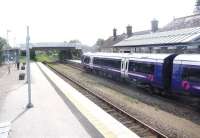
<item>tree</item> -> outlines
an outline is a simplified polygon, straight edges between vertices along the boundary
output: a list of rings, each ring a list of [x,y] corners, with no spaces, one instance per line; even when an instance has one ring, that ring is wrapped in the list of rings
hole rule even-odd
[[[7,42],[6,39],[0,37],[0,49],[2,50],[4,48],[9,48],[10,47]]]
[[[200,0],[196,0],[196,6],[200,6]]]
[[[5,48],[9,48],[9,46],[7,42],[4,38],[0,37],[0,65],[2,62],[2,58],[3,60],[2,54],[2,50]]]
[[[98,39],[97,40],[93,47],[94,49],[94,51],[100,51],[101,47],[104,43],[105,40],[100,38]]]
[[[74,40],[70,40],[69,43],[77,43],[81,44],[81,42],[79,40],[75,39]]]

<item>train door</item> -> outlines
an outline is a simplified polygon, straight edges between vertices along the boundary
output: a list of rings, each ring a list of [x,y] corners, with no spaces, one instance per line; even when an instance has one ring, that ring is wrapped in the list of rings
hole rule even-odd
[[[90,57],[90,64],[89,62],[90,69],[93,69],[93,58],[95,57],[91,56]]]
[[[122,57],[121,64],[121,77],[124,78],[125,78],[125,60],[127,59],[123,58]]]
[[[125,76],[124,74],[125,78],[128,78],[128,71],[129,63],[129,59],[127,57],[125,60]]]

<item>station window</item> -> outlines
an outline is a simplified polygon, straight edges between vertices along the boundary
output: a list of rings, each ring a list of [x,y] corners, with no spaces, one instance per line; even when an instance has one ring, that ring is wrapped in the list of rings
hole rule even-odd
[[[90,61],[90,57],[86,56],[85,55],[83,62],[87,64],[89,64]]]
[[[147,74],[154,74],[154,64],[145,63],[141,63],[130,61],[129,64],[128,70],[132,72],[135,72]]]
[[[185,80],[192,82],[195,82],[200,83],[200,69],[196,68],[191,68],[185,67],[184,69],[183,67],[182,79]]]

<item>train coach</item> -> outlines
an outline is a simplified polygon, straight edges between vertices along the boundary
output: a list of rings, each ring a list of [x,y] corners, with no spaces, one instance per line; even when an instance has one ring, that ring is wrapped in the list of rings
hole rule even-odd
[[[113,53],[87,53],[83,55],[81,59],[82,61],[83,68],[88,71],[92,71],[96,73],[104,75],[110,77],[114,79],[118,79],[123,78],[124,71],[124,67],[125,67],[123,62],[124,60],[128,55],[129,54],[121,53],[123,54]]]
[[[194,95],[196,96],[200,96],[200,55],[196,54],[183,54],[179,55],[174,59],[173,64],[172,83],[172,91],[177,93]]]
[[[125,77],[132,81],[133,80],[142,84],[149,86],[158,92],[162,91],[166,91],[167,92],[170,90],[171,86],[171,76],[173,63],[173,59],[174,59],[176,55],[174,54],[132,54],[127,58],[126,59],[127,69],[125,69]]]
[[[170,92],[185,94],[200,95],[200,55],[189,55],[183,54],[179,55],[173,54],[141,54],[137,53],[133,54],[121,53],[87,53],[82,56],[82,64],[85,70],[90,71],[117,79],[126,80],[132,82],[136,82],[143,86],[147,86],[153,89],[154,91],[159,92],[172,93]]]

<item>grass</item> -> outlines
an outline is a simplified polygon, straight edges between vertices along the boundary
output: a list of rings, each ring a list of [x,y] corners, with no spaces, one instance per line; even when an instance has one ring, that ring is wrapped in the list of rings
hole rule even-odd
[[[42,62],[46,61],[47,62],[53,62],[57,60],[58,59],[57,56],[44,54],[39,54],[37,55],[36,56],[36,61]]]
[[[20,56],[19,62],[22,63],[26,63],[26,57],[24,56]]]
[[[37,54],[35,58],[37,60],[35,61],[41,62],[45,62],[43,61],[49,62],[53,62],[59,59],[58,58],[56,55],[49,55],[49,56],[46,54]],[[19,59],[20,63],[26,63],[26,56],[20,56],[20,61]]]

